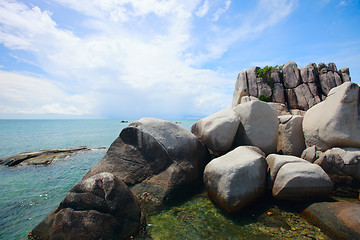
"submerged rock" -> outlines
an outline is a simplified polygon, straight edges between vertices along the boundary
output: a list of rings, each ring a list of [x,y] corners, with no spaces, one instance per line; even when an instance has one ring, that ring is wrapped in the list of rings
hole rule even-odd
[[[32,230],[27,239],[115,239],[127,239],[139,232],[141,221],[141,211],[137,199],[124,183],[111,173],[103,172],[83,180],[74,186],[68,193],[60,205]]]
[[[0,163],[7,166],[28,165],[46,165],[50,164],[53,160],[58,159],[63,159],[77,152],[82,151],[87,151],[95,149],[105,149],[105,147],[97,148],[91,148],[84,146],[69,148],[64,149],[48,150],[43,150],[31,152],[27,152],[21,153],[7,157],[0,158]]]
[[[223,209],[227,212],[232,213],[242,208],[257,199],[265,192],[266,174],[266,163],[264,157],[260,150],[254,151],[253,148],[245,146],[241,146],[220,157],[214,159],[209,163],[207,165],[204,172],[204,181],[205,187],[210,197]]]
[[[360,239],[360,202],[322,202],[318,203],[314,203],[304,210],[302,214],[308,221],[321,229],[329,236],[333,239]]]

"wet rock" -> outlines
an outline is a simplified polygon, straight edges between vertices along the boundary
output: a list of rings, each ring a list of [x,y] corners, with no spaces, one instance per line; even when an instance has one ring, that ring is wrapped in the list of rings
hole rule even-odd
[[[309,222],[317,226],[329,236],[333,239],[360,239],[360,202],[322,202],[318,203],[314,203],[304,210],[302,214]]]

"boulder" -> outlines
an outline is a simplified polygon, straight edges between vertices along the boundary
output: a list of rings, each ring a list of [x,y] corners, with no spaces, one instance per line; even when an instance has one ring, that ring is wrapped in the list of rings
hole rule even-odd
[[[241,99],[240,103],[242,104],[243,103],[251,101],[258,101],[260,100],[256,97],[250,96],[243,96]]]
[[[291,155],[295,156],[300,157],[305,148],[305,141],[302,128],[302,121],[304,117],[300,116],[285,115],[278,117],[279,121],[279,133],[277,147],[277,152],[280,152],[286,155]]]
[[[301,162],[306,162],[306,161],[300,158],[292,156],[275,154],[271,154],[266,157],[266,160],[268,167],[267,189],[272,190],[274,182],[278,173],[282,166],[283,166],[288,163]]]
[[[344,149],[338,148],[333,148],[328,150],[317,159],[315,163],[322,167],[324,170],[330,177],[334,183],[341,183],[343,182],[351,184],[353,179],[354,178],[359,180],[360,178],[360,149],[352,149],[348,151]]]
[[[283,78],[284,86],[286,89],[293,88],[297,87],[300,83],[301,82],[300,77],[300,72],[298,68],[297,69],[297,64],[294,62],[287,62],[282,69],[283,74]]]
[[[257,72],[259,68],[260,67],[255,67],[250,69],[242,71],[238,74],[238,77],[235,86],[234,92],[233,94],[232,107],[236,107],[240,102],[242,97],[245,96],[253,96],[257,97],[258,95],[257,82]]]
[[[266,104],[270,105],[274,110],[275,108],[277,116],[285,115],[289,115],[291,114],[288,109],[286,105],[282,103],[278,103],[270,102]]]
[[[107,172],[102,172],[84,180],[75,185],[68,193],[56,210],[51,213],[29,233],[28,239],[128,239],[139,231],[141,222],[141,212],[138,201],[134,195],[122,181],[112,174]]]
[[[288,101],[288,105],[289,109],[298,109],[298,105],[296,95],[293,89],[285,89],[285,95]]]
[[[263,78],[257,78],[257,83],[258,95],[256,96],[264,95],[270,98],[272,97],[272,89],[268,84],[264,82]]]
[[[305,209],[301,215],[305,217],[310,223],[318,227],[332,239],[360,239],[360,202],[321,202],[317,203],[314,203]]]
[[[310,64],[304,67],[299,68],[302,81],[305,83],[313,83],[318,82],[318,78],[319,72],[318,74],[317,68],[315,63],[310,63]]]
[[[234,141],[235,146],[246,145],[252,145],[258,147],[267,154],[274,153],[276,149],[278,133],[278,122],[276,112],[273,108],[266,103],[261,101],[252,101],[242,104],[238,105],[234,110],[237,115],[240,119],[240,123],[238,131]]]
[[[278,172],[276,176],[272,190],[273,196],[280,199],[303,199],[307,200],[310,198],[327,196],[331,194],[333,188],[333,184],[328,176],[320,166],[313,164],[301,159],[303,162],[287,163],[282,166]]]
[[[203,169],[208,159],[208,152],[204,145],[190,132],[178,125],[168,121],[151,118],[143,118],[132,123],[127,127],[123,129],[119,136],[112,144],[103,158],[85,175],[84,179],[105,171],[110,172],[126,183],[137,196],[142,196],[145,192],[149,199],[156,203],[163,203],[187,192],[192,191],[195,187],[201,183]]]
[[[338,147],[360,147],[360,125],[359,118],[360,120],[359,105],[359,87],[356,83],[346,82],[330,91],[328,96],[325,101],[322,102],[309,109],[305,114],[303,121],[303,129],[307,148],[308,147],[315,145],[318,150],[325,151],[330,148],[337,146]]]
[[[342,80],[342,82],[350,82],[351,80],[349,70],[349,68],[343,68],[339,70],[339,74]]]
[[[214,159],[209,163],[207,165],[204,172],[204,184],[209,196],[217,203],[217,205],[229,213],[233,213],[259,198],[265,192],[266,174],[266,163],[263,155],[259,149],[254,151],[254,147],[250,148],[246,146],[241,146],[220,157]]]
[[[300,85],[293,89],[296,97],[297,104],[299,109],[303,110],[307,110],[313,106],[317,103],[307,84],[300,84]]]
[[[282,84],[280,83],[275,83],[274,85],[272,97],[272,102],[281,103],[285,103],[284,89]]]
[[[224,109],[198,121],[192,126],[191,131],[195,136],[211,150],[214,152],[226,152],[232,147],[233,143],[240,121],[232,109]]]
[[[311,146],[311,147],[306,148],[301,155],[301,158],[306,160],[311,163],[314,163],[320,156],[322,152],[317,150],[315,146]]]

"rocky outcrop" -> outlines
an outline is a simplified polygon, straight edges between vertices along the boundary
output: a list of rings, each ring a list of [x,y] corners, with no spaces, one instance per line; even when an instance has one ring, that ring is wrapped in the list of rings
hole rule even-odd
[[[123,129],[119,136],[112,144],[104,157],[85,175],[84,179],[105,171],[110,172],[127,184],[136,195],[140,197],[145,197],[154,202],[163,203],[187,192],[192,191],[195,187],[201,183],[203,170],[208,160],[208,152],[204,145],[190,132],[180,126],[168,121],[151,118],[143,118],[132,123],[127,127]]]
[[[331,89],[344,83],[350,81],[349,68],[343,68],[338,71],[334,62],[327,65],[323,63],[316,64],[312,63],[307,66],[299,68],[295,62],[288,62],[281,68],[272,68],[269,73],[259,77],[258,71],[261,69],[257,67],[239,72],[233,95],[232,107],[236,107],[240,103],[243,96],[248,96],[259,97],[261,94],[267,96],[272,102],[285,104],[289,110],[293,109],[306,110],[319,103],[326,98]]]
[[[309,161],[311,161],[323,168],[323,169],[329,176],[334,183],[344,183],[351,184],[354,180],[359,182],[360,178],[360,148],[340,148],[336,147],[328,150],[324,152],[318,151],[314,145],[313,147],[307,148],[303,153],[301,157]]]
[[[51,163],[55,160],[61,160],[77,152],[84,151],[89,151],[95,149],[105,149],[105,147],[95,148],[91,148],[84,146],[79,147],[71,148],[64,149],[48,150],[43,150],[31,152],[27,152],[21,153],[7,157],[0,158],[0,164],[8,166],[27,165],[47,165]]]
[[[237,106],[234,110],[236,114],[240,119],[240,123],[238,131],[234,141],[234,146],[246,145],[250,145],[258,147],[267,154],[276,152],[276,148],[278,135],[278,122],[276,112],[273,108],[264,102],[256,100],[244,103]]]
[[[254,147],[241,146],[222,156],[214,159],[209,163],[207,165],[204,172],[204,181],[205,187],[210,197],[223,209],[227,212],[232,213],[242,208],[261,196],[265,192],[266,176],[266,163],[263,154],[260,149],[254,150]]]
[[[342,239],[347,240],[356,239],[360,239],[360,202],[321,202],[319,203],[314,203],[305,209],[302,214],[309,222],[318,227],[328,235],[332,239]]]
[[[112,174],[107,172],[103,172],[83,180],[74,186],[68,193],[57,209],[51,213],[29,233],[28,239],[124,239],[128,239],[139,231],[141,222],[141,212],[139,204],[134,195],[122,181]]]
[[[235,135],[239,126],[240,120],[232,109],[224,109],[211,115],[196,122],[191,128],[191,132],[214,153],[220,152],[226,152],[232,147]]]
[[[359,87],[357,83],[346,82],[339,86],[330,90],[329,94],[326,100],[308,110],[305,115],[303,121],[303,128],[306,146],[309,147],[315,145],[318,150],[325,151],[330,148],[335,147],[360,147],[360,130],[359,91]]]
[[[279,121],[279,132],[277,148],[277,153],[282,153],[286,155],[291,155],[295,156],[300,157],[305,148],[305,142],[302,127],[302,123],[303,117],[301,116],[284,115],[278,117]]]
[[[266,158],[267,164],[268,162],[269,182],[268,187],[272,187],[272,193],[274,197],[281,199],[304,199],[308,200],[317,197],[321,197],[330,195],[333,187],[333,183],[323,169],[316,164],[312,164],[307,161],[297,157],[283,155],[271,154]]]

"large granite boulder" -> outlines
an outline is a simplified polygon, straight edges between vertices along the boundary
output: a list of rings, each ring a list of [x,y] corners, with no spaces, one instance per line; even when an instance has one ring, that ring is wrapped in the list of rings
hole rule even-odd
[[[244,96],[253,96],[257,97],[258,95],[257,82],[257,72],[259,69],[259,67],[255,67],[250,69],[242,71],[239,73],[237,79],[233,95],[232,107],[236,107],[241,102],[241,98]]]
[[[213,152],[226,152],[232,147],[233,143],[240,121],[232,109],[224,109],[198,121],[192,126],[191,131],[199,140],[203,143]]]
[[[83,180],[74,186],[68,193],[57,209],[51,213],[29,233],[28,239],[124,239],[128,239],[139,231],[141,222],[141,211],[137,199],[124,183],[118,178],[112,174],[107,172],[103,172]]]
[[[330,91],[326,100],[309,109],[306,113],[303,120],[303,129],[307,148],[315,145],[319,150],[324,151],[335,146],[340,147],[360,147],[360,124],[359,120],[360,116],[359,107],[359,87],[356,83],[346,82]]]
[[[312,164],[304,160],[304,162],[300,162],[302,159],[297,162],[284,164],[279,170],[276,176],[272,190],[273,196],[280,199],[303,199],[307,200],[316,197],[320,197],[329,196],[331,193],[333,188],[333,184],[328,176],[321,167],[315,164]]]
[[[279,132],[277,148],[277,152],[280,152],[286,155],[291,155],[295,156],[300,157],[305,148],[305,141],[302,128],[302,123],[303,117],[301,116],[284,115],[278,117],[279,121]]]
[[[266,103],[261,101],[251,101],[238,105],[234,110],[235,112],[240,119],[240,123],[238,131],[234,141],[235,146],[246,145],[250,145],[258,147],[267,154],[276,152],[277,141],[278,133],[278,123],[276,111],[272,107]]]
[[[345,239],[347,240],[360,239],[360,202],[320,202],[318,203],[314,203],[305,209],[302,214],[309,222],[318,227],[332,239]]]
[[[284,88],[293,88],[297,87],[300,83],[301,81],[299,68],[298,70],[297,65],[295,62],[287,62],[282,69],[283,75]]]
[[[201,183],[203,170],[208,160],[208,152],[205,146],[190,132],[182,127],[168,121],[152,118],[143,118],[132,123],[127,127],[123,129],[119,136],[112,144],[103,158],[85,175],[84,180],[103,171],[110,172],[126,183],[136,195],[141,197],[145,194],[149,200],[159,203],[165,202],[194,189],[196,185]]]
[[[204,183],[209,196],[223,209],[227,212],[232,213],[240,209],[255,200],[263,194],[265,190],[266,178],[266,164],[263,153],[258,149],[255,150],[254,147],[241,146],[222,156],[214,159],[209,163],[207,165],[204,172]]]

